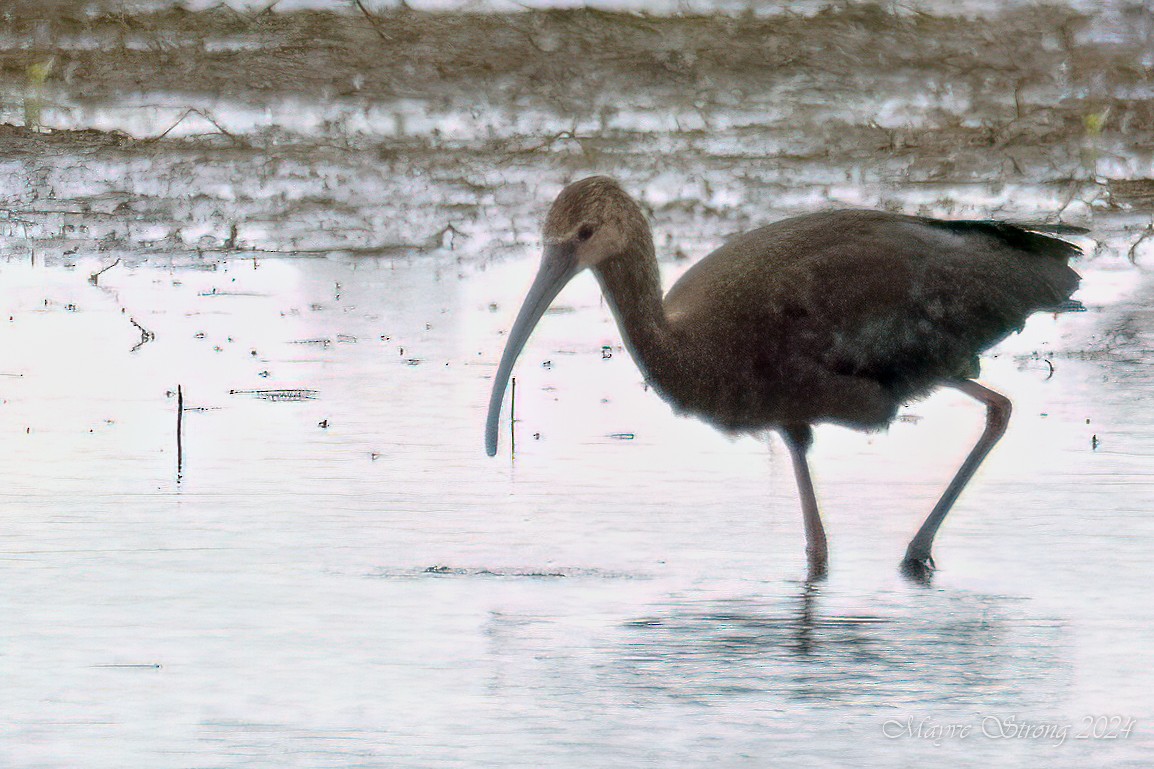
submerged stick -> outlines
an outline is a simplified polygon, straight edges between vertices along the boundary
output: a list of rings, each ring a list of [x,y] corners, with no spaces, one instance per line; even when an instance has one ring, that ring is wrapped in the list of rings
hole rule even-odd
[[[130,317],[129,320],[132,325],[138,329],[141,335],[140,341],[133,346],[130,351],[134,353],[138,350],[145,344],[155,339],[155,333],[145,328],[134,319]]]
[[[183,453],[182,443],[183,421],[183,397],[182,386],[178,384],[177,395],[177,422],[176,435],[177,457],[177,478],[178,484],[182,479]]]
[[[511,460],[515,455],[515,449],[516,445],[515,436],[516,413],[515,409],[516,383],[516,378],[512,377],[511,382],[510,405],[510,440]]]
[[[159,135],[141,140],[141,143],[149,143],[158,141],[164,138],[182,122],[192,114],[197,114],[210,123],[222,134],[235,142],[243,143],[243,141],[228,131],[206,111],[195,108],[189,108],[173,123]]]
[[[380,28],[378,21],[365,6],[361,0],[352,0],[372,26],[378,35],[382,40],[387,42],[393,39],[388,35]]]
[[[114,262],[89,275],[89,282],[94,285],[98,285],[99,278],[104,273],[121,263],[121,259],[117,258]]]

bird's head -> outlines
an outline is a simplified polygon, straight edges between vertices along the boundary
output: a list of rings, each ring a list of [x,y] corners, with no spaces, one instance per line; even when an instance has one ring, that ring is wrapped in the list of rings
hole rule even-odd
[[[542,233],[545,251],[542,261],[542,269],[550,260],[576,264],[578,270],[594,266],[629,249],[632,239],[640,232],[648,233],[648,225],[639,206],[612,178],[605,176],[594,176],[573,183],[564,188],[552,205],[546,217]]]
[[[597,267],[606,261],[628,251],[635,237],[649,238],[648,224],[640,208],[614,180],[605,176],[594,176],[572,183],[562,190],[547,214],[543,230],[544,251],[538,272],[509,334],[493,385],[486,424],[486,451],[491,456],[496,454],[498,425],[505,390],[514,364],[537,323],[555,297],[572,278],[584,269]]]

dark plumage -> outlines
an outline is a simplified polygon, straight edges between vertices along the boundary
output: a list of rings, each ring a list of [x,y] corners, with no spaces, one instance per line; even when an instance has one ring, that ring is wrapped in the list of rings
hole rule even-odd
[[[944,221],[872,211],[832,211],[787,219],[735,237],[692,267],[663,298],[649,225],[637,204],[609,177],[594,177],[571,184],[558,196],[545,221],[542,267],[513,328],[494,385],[486,434],[488,453],[495,454],[498,419],[504,390],[515,359],[537,320],[563,285],[583,267],[594,270],[630,350],[650,385],[679,412],[693,414],[731,433],[780,429],[793,455],[806,516],[811,569],[820,574],[825,568],[825,542],[804,459],[813,423],[834,422],[869,430],[886,426],[900,406],[942,385],[953,386],[986,403],[990,413],[986,432],[906,555],[909,570],[927,574],[933,533],[966,481],[1004,429],[1010,402],[976,383],[979,354],[1022,326],[1034,311],[1067,309],[1080,278],[1066,263],[1079,249],[1036,229],[1078,232],[1076,228],[1017,225],[988,221]]]

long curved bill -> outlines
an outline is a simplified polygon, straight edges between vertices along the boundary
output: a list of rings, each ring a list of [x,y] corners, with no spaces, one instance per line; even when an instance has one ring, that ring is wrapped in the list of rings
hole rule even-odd
[[[535,279],[524,301],[507,339],[506,344],[493,384],[486,421],[485,438],[486,452],[490,457],[497,453],[499,421],[506,388],[515,362],[536,325],[553,300],[562,289],[580,270],[574,249],[561,246],[547,246]]]

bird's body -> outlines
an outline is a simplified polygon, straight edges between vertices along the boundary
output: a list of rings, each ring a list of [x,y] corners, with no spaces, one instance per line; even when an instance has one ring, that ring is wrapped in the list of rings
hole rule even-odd
[[[787,424],[833,422],[866,429],[885,427],[902,404],[919,398],[947,379],[975,375],[978,354],[1023,325],[1028,315],[1039,309],[1057,309],[1077,285],[1077,276],[1065,263],[1073,248],[1062,241],[998,224],[978,222],[949,223],[870,211],[835,211],[790,219],[738,236],[697,263],[673,286],[661,305],[666,319],[662,352],[641,345],[633,351],[652,385],[679,410],[698,416],[728,431],[754,431]],[[631,338],[627,311],[617,313],[627,337]],[[602,282],[608,296],[623,282]],[[1007,235],[1034,249],[1026,251]]]
[[[599,281],[631,353],[651,386],[678,411],[697,416],[728,432],[781,431],[791,449],[803,502],[812,571],[825,569],[825,541],[805,459],[812,425],[831,421],[862,429],[879,429],[890,423],[901,405],[947,384],[988,404],[987,430],[907,552],[907,564],[928,563],[933,534],[968,479],[1004,429],[1010,402],[975,382],[978,354],[1021,327],[1032,312],[1061,309],[1078,285],[1078,276],[1067,264],[1077,247],[1024,226],[978,221],[951,222],[872,211],[832,211],[787,219],[733,238],[692,267],[663,298],[650,227],[636,203],[609,177],[594,177],[567,186],[552,206],[545,224],[546,251],[539,273],[512,330],[494,384],[486,433],[488,453],[494,454],[502,396],[514,361],[536,322],[563,285],[580,269],[591,268]]]

